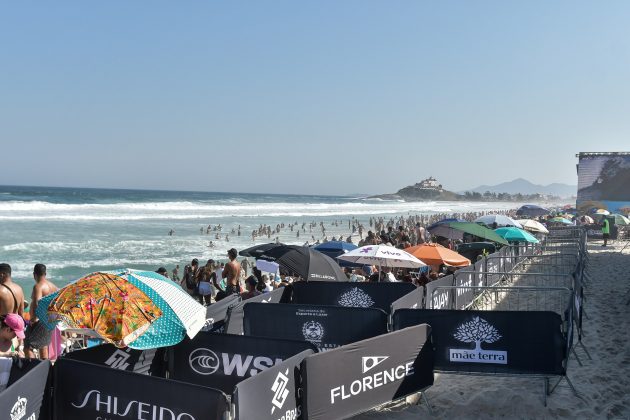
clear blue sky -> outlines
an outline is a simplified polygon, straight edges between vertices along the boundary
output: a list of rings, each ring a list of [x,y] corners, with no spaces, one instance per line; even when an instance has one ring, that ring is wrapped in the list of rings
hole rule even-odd
[[[580,151],[622,151],[630,149],[630,7],[629,1],[257,1],[108,1],[2,2],[0,8],[0,141],[3,158],[0,184],[209,190],[216,191],[343,194],[391,192],[433,174],[449,189],[458,190],[523,177],[537,183],[576,183],[575,154]]]

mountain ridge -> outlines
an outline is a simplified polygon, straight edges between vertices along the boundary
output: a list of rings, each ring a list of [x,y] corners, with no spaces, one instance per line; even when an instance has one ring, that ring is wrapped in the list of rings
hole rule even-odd
[[[527,194],[537,194],[552,195],[562,197],[569,197],[577,195],[577,187],[578,186],[560,183],[553,183],[546,185],[535,184],[523,178],[516,178],[516,179],[494,185],[483,185],[473,188],[461,191],[459,193],[463,193],[467,191],[474,192],[484,193],[488,191],[492,193]]]

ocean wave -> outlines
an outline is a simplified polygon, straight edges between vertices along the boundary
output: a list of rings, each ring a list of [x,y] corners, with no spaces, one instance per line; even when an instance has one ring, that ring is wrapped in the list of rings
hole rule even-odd
[[[234,217],[250,218],[257,217],[320,217],[343,216],[380,215],[413,212],[438,212],[469,211],[478,209],[514,207],[513,203],[419,202],[379,201],[353,201],[337,203],[292,203],[288,202],[246,203],[235,200],[234,204],[219,204],[187,201],[165,202],[103,204],[59,204],[40,201],[10,201],[0,203],[0,221],[25,221],[44,220],[55,221],[150,220],[186,220]]]

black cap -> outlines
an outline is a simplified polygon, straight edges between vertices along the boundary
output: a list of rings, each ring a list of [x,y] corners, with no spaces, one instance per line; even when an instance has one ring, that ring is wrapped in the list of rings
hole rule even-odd
[[[159,274],[163,274],[162,275],[167,273],[167,271],[165,267],[160,267],[155,271]]]

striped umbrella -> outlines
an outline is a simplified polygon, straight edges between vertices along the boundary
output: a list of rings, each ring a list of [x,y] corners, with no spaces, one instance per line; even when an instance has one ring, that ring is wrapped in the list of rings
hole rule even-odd
[[[188,295],[180,286],[155,272],[124,269],[114,271],[92,273],[41,299],[36,310],[36,315],[49,329],[53,329],[56,323],[62,322],[71,328],[86,329],[118,347],[129,347],[137,349],[148,349],[173,345],[178,343],[187,335],[192,339],[205,323],[205,308]]]

